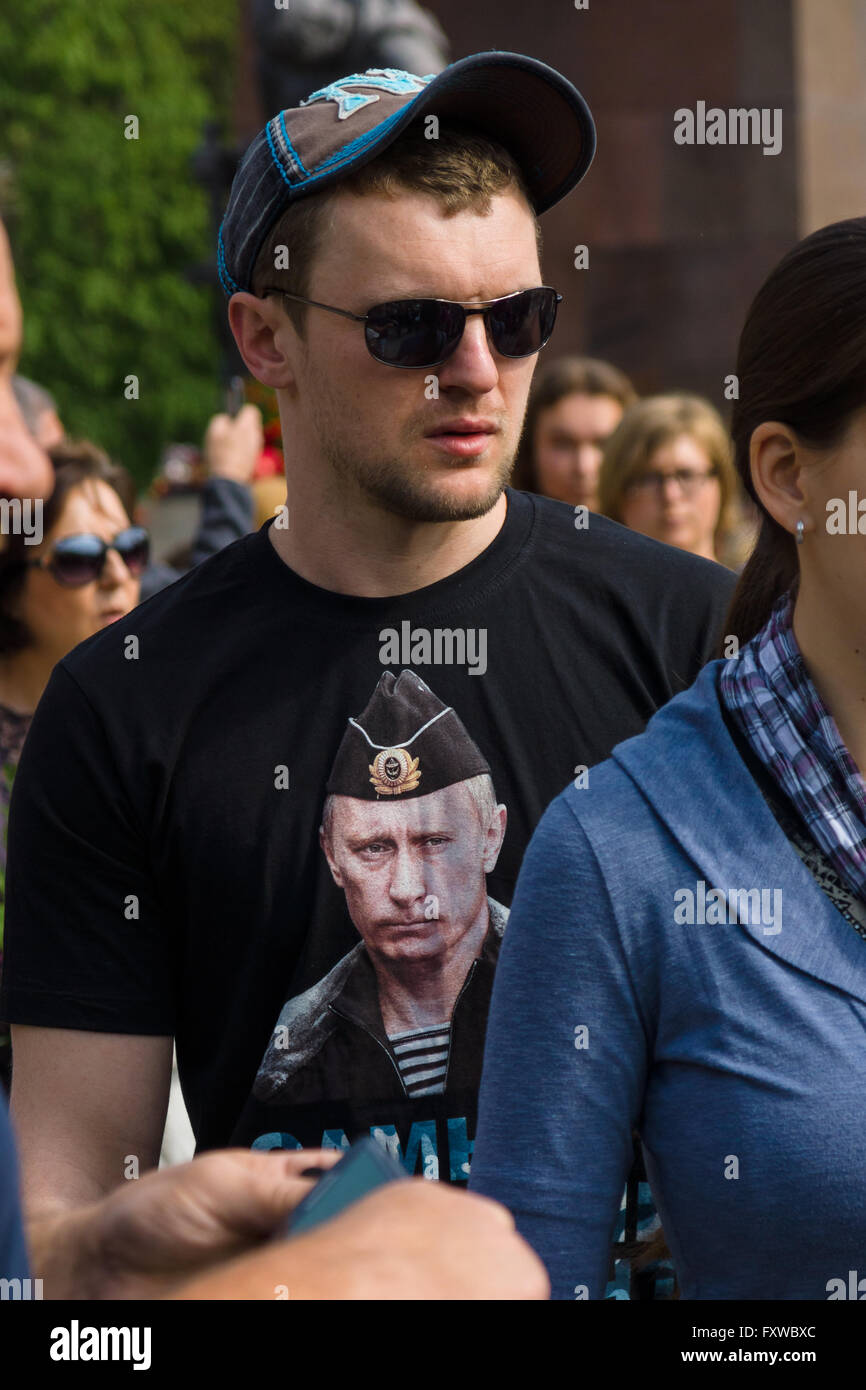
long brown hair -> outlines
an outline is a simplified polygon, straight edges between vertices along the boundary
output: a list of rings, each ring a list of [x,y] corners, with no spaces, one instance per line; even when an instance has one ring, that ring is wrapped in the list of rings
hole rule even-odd
[[[575,356],[562,356],[540,362],[533,379],[511,486],[516,489],[534,492],[539,490],[535,456],[536,427],[541,413],[564,398],[574,395],[611,397],[626,409],[639,398],[629,378],[614,365],[600,359]]]
[[[764,421],[780,421],[796,432],[806,446],[830,450],[843,439],[853,414],[866,404],[866,216],[832,223],[807,237],[788,252],[760,288],[751,306],[740,339],[736,364],[739,398],[734,404],[731,423],[736,466],[744,486],[760,510],[761,527],[756,546],[741,575],[726,618],[725,631],[745,643],[764,626],[778,598],[800,580],[795,539],[773,519],[760,502],[751,480],[750,447],[752,432]]]

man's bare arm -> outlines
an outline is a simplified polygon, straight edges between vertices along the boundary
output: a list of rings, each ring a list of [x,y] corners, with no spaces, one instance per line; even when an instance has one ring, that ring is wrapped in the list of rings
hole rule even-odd
[[[13,1067],[11,1114],[17,1137],[21,1169],[22,1198],[33,1241],[36,1220],[97,1202],[136,1169],[141,1174],[158,1164],[171,1080],[172,1041],[171,1037],[112,1034],[12,1024]]]

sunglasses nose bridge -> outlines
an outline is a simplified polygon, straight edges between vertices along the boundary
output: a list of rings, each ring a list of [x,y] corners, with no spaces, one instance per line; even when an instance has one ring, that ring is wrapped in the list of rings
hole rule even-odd
[[[461,348],[468,338],[473,347],[483,343],[489,355],[493,355],[495,347],[491,330],[490,307],[461,306],[463,313],[463,323],[460,335],[454,349],[455,353]]]
[[[495,345],[491,336],[489,318],[486,311],[470,309],[464,310],[464,317],[459,333],[454,332],[445,346],[445,351],[439,362],[434,364],[436,372],[442,376],[444,385],[455,385],[458,381],[476,391],[485,391],[491,388],[493,374],[498,373]]]
[[[129,575],[129,570],[124,556],[113,544],[109,544],[104,554],[98,579],[100,584],[104,587],[112,587],[118,583],[126,582]]]

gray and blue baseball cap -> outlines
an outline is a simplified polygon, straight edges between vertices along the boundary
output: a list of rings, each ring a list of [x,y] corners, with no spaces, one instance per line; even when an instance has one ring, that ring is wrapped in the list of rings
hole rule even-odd
[[[465,122],[506,146],[520,166],[537,215],[544,212],[572,190],[588,170],[596,148],[595,126],[588,105],[574,85],[552,67],[529,56],[494,50],[457,60],[438,73],[420,76],[394,68],[372,69],[340,78],[272,118],[250,144],[236,171],[218,241],[218,266],[221,283],[227,294],[249,289],[257,256],[276,220],[292,201],[327,188],[381,153],[412,121],[429,114]]]

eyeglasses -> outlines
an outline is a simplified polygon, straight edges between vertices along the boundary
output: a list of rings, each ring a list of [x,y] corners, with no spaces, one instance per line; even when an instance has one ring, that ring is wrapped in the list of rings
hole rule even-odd
[[[541,286],[478,304],[454,302],[441,299],[411,299],[391,301],[374,306],[365,314],[361,315],[275,288],[263,290],[263,295],[275,293],[304,304],[325,309],[364,324],[366,345],[376,361],[395,367],[415,369],[439,365],[452,355],[461,340],[468,314],[483,314],[489,335],[497,351],[505,357],[518,358],[532,355],[545,345],[553,331],[561,295],[551,287]]]
[[[109,550],[116,550],[132,576],[140,576],[149,562],[150,540],[147,530],[137,525],[122,530],[108,543],[93,533],[80,533],[61,538],[52,547],[50,556],[29,560],[28,566],[46,568],[58,583],[65,587],[80,587],[101,578],[104,571]]]
[[[625,491],[632,495],[648,495],[654,492],[657,497],[661,497],[666,483],[674,480],[686,498],[695,496],[710,478],[717,476],[717,469],[713,468],[704,472],[685,469],[677,470],[666,473],[656,472],[649,472],[635,476],[625,487]]]

